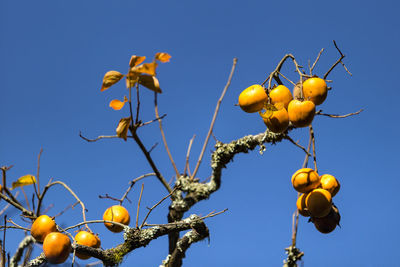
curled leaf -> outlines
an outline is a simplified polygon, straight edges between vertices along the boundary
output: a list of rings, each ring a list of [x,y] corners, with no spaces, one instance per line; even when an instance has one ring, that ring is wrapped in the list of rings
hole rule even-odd
[[[167,53],[158,52],[160,53],[156,53],[155,58],[157,60],[158,60],[163,63],[169,62],[169,61],[171,57],[172,56]]]
[[[131,88],[135,86],[136,82],[137,82],[139,77],[139,73],[133,71],[129,71],[126,77],[126,84],[127,88]]]
[[[128,101],[125,95],[123,102],[117,99],[112,100],[109,104],[109,106],[115,110],[119,110],[122,109],[125,104]]]
[[[141,65],[135,67],[131,69],[131,71],[144,74],[148,74],[154,76],[156,75],[156,69],[158,65],[156,62],[152,62],[150,63],[145,63]]]
[[[131,118],[129,117],[125,118],[121,118],[116,129],[117,136],[124,139],[126,142],[127,140],[127,136],[129,128],[129,126],[131,122]]]
[[[279,110],[272,104],[267,104],[269,103],[265,104],[263,109],[260,111],[259,112],[259,113],[261,117],[266,119],[270,118],[273,114],[273,112]]]
[[[139,84],[143,85],[144,86],[149,89],[158,93],[162,93],[162,91],[160,88],[159,82],[157,78],[153,76],[145,75],[140,75],[139,78]]]
[[[105,75],[103,79],[102,88],[101,86],[101,91],[107,90],[110,87],[122,79],[124,75],[117,71],[108,71]]]
[[[12,183],[12,188],[10,189],[16,189],[14,188],[19,187],[29,185],[36,183],[36,181],[35,176],[31,175],[27,175],[20,177],[18,180]]]
[[[139,56],[133,55],[130,60],[129,65],[131,68],[136,66],[142,63],[146,58],[145,56]]]

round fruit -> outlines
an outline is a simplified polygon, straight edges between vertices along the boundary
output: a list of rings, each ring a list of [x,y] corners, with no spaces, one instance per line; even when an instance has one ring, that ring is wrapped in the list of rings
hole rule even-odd
[[[291,100],[293,100],[293,97],[289,89],[283,85],[278,85],[278,86],[271,90],[269,94],[271,104],[279,103],[283,103],[286,110],[288,109],[288,106]]]
[[[56,224],[54,220],[52,219],[47,215],[41,215],[34,221],[31,227],[31,235],[35,238],[37,242],[43,242],[45,238],[49,233],[53,232],[57,232]]]
[[[332,208],[327,216],[326,216],[322,218],[313,218],[313,222],[317,230],[322,233],[326,234],[331,232],[335,229],[338,224],[339,226],[340,218],[340,214],[338,210],[335,206],[332,206]]]
[[[250,113],[252,113],[260,111],[263,107],[264,103],[266,103],[268,99],[268,97],[264,89],[261,85],[256,84],[251,86],[247,88],[243,91],[241,93],[238,100],[239,104],[243,111]]]
[[[71,250],[71,243],[69,238],[67,235],[57,232],[53,232],[49,234],[48,234],[44,240],[43,243],[43,250],[46,257],[49,262],[55,264],[59,264],[65,262],[69,255]]]
[[[292,177],[291,181],[295,190],[301,193],[307,193],[312,190],[316,188],[320,185],[320,179],[318,173],[313,170],[314,169],[307,168],[303,168],[298,170],[292,175]]]
[[[309,217],[310,215],[306,206],[305,200],[307,195],[308,194],[301,194],[298,198],[296,204],[299,214],[300,214],[305,217]]]
[[[100,239],[95,235],[89,232],[85,231],[81,231],[76,234],[75,239],[77,244],[84,245],[90,247],[97,248],[100,246],[99,241],[100,243]],[[89,256],[84,254],[78,253],[76,253],[76,256],[81,259],[88,259],[91,257]]]
[[[320,177],[321,183],[321,188],[326,190],[330,192],[332,197],[334,197],[338,192],[340,188],[340,184],[337,179],[333,176],[328,174],[325,174]]]
[[[310,125],[313,120],[315,113],[315,104],[311,101],[300,101],[295,99],[290,102],[288,108],[288,113],[289,119],[293,124],[294,126],[299,127],[305,127],[309,125]]]
[[[130,216],[127,210],[123,207],[119,205],[116,205],[109,208],[104,212],[103,216],[103,220],[112,221],[120,223],[126,225],[128,225],[130,221]],[[123,227],[115,224],[104,222],[105,226],[111,231],[117,233],[121,232],[123,229]]]
[[[332,207],[332,199],[331,195],[327,190],[318,188],[319,189],[315,189],[307,195],[306,200],[306,205],[309,212],[312,217],[316,217],[319,218],[324,217],[328,215]]]
[[[314,102],[315,105],[319,105],[323,103],[327,96],[327,86],[326,81],[322,79],[317,77],[312,77],[314,78],[310,78],[303,82],[303,94],[305,99]]]
[[[95,237],[96,239],[96,243],[94,247],[95,248],[100,248],[101,244],[101,241],[98,235],[96,233]]]
[[[274,111],[272,111],[272,114],[268,112],[262,113],[262,111],[259,113],[263,119],[263,120],[265,124],[271,132],[277,133],[281,133],[285,131],[288,128],[289,124],[289,119],[288,114],[285,108],[281,108],[281,109]],[[269,114],[270,116],[267,115]]]

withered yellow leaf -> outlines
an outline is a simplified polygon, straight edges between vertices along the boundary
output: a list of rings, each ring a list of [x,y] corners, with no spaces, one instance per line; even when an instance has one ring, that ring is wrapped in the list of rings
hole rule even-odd
[[[145,75],[140,75],[139,78],[139,84],[143,85],[144,86],[149,89],[158,93],[162,93],[162,91],[160,88],[159,82],[157,78],[153,76]]]
[[[126,84],[127,88],[131,88],[135,86],[136,82],[137,82],[139,77],[139,73],[133,71],[129,71],[126,77]]]
[[[124,139],[126,142],[127,140],[127,136],[129,128],[129,126],[131,122],[131,118],[129,117],[125,118],[121,118],[116,129],[117,136]]]
[[[146,58],[145,56],[139,56],[133,55],[130,60],[129,64],[131,68],[136,66],[142,63]]]
[[[105,91],[106,90],[113,85],[119,81],[124,77],[124,75],[117,71],[108,71],[105,75],[103,79],[102,88],[101,86],[101,91]]]
[[[273,112],[279,110],[272,104],[270,104],[266,103],[265,105],[264,103],[264,108],[260,111],[259,112],[259,113],[261,117],[266,119],[270,118],[273,114]]]
[[[18,180],[12,183],[12,188],[10,189],[16,189],[14,188],[19,187],[29,185],[36,183],[36,179],[35,176],[31,175],[27,175],[20,177]]]
[[[156,75],[156,69],[158,65],[156,62],[152,62],[150,63],[144,63],[141,65],[135,67],[131,69],[131,71],[144,74],[148,74],[154,76]]]
[[[127,101],[127,99],[128,98],[124,97],[124,101],[121,101],[117,99],[112,100],[109,104],[109,106],[115,110],[119,110],[123,108],[123,107]]]
[[[160,53],[156,53],[155,58],[157,60],[158,60],[163,63],[169,62],[169,61],[171,57],[172,56],[167,53],[158,52]]]

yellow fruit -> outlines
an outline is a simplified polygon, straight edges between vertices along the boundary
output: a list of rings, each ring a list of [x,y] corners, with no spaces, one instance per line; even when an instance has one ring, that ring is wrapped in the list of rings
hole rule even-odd
[[[100,245],[100,239],[95,235],[86,231],[80,231],[76,234],[75,239],[77,244],[84,245],[89,247],[98,248]],[[88,259],[91,257],[90,256],[78,253],[76,253],[76,256],[81,259]]]
[[[334,197],[338,192],[340,188],[340,184],[337,179],[333,176],[328,174],[325,174],[320,177],[321,183],[321,188],[326,190],[330,192],[332,197]]]
[[[288,113],[289,119],[293,124],[294,126],[299,127],[305,127],[310,125],[313,120],[315,113],[315,104],[311,101],[300,101],[295,99],[290,102],[288,108]]]
[[[313,170],[314,169],[307,168],[303,168],[298,170],[292,175],[292,177],[291,181],[295,190],[301,193],[307,193],[312,190],[316,188],[320,185],[320,179],[318,173]]]
[[[332,208],[327,216],[320,218],[313,218],[312,220],[317,230],[322,233],[326,234],[331,232],[335,229],[338,224],[339,226],[340,218],[340,214],[338,210],[335,206],[332,206]]]
[[[310,78],[303,82],[303,91],[304,99],[312,101],[315,105],[319,105],[323,103],[327,96],[327,86],[326,81],[322,79],[317,77],[312,77],[314,78]]]
[[[309,212],[312,217],[316,217],[319,218],[324,217],[328,215],[332,207],[332,199],[331,195],[327,190],[318,188],[319,189],[315,189],[307,195],[306,200],[306,205]]]
[[[282,103],[287,111],[288,107],[288,106],[291,100],[293,100],[293,97],[289,89],[283,85],[278,85],[278,86],[271,90],[269,94],[271,104]]]
[[[123,207],[119,205],[114,205],[106,210],[103,215],[103,220],[112,221],[120,223],[125,225],[129,225],[130,220],[130,216],[127,210]],[[109,223],[104,223],[107,228],[111,231],[115,233],[120,233],[123,229],[123,227],[115,224]]]
[[[310,215],[306,206],[305,200],[307,195],[308,194],[301,194],[298,198],[296,204],[299,214],[305,217],[309,217]]]
[[[288,114],[285,108],[283,106],[282,108],[271,112],[273,113],[268,112],[262,113],[262,111],[259,112],[260,116],[262,117],[265,124],[271,132],[277,133],[281,133],[285,131],[288,127],[289,123],[289,119]],[[270,116],[267,115],[270,114]]]
[[[68,257],[71,250],[71,243],[69,238],[67,235],[57,232],[52,232],[46,236],[43,242],[43,250],[46,257],[49,262],[55,264],[59,264],[65,262]]]
[[[49,233],[53,232],[57,232],[56,224],[55,221],[48,216],[46,215],[41,215],[34,221],[31,227],[31,235],[35,238],[37,242],[43,242],[45,238]]]
[[[239,104],[243,111],[250,113],[252,113],[257,112],[261,110],[268,99],[268,97],[264,89],[261,85],[256,84],[251,86],[247,88],[243,91],[241,93],[238,100]]]

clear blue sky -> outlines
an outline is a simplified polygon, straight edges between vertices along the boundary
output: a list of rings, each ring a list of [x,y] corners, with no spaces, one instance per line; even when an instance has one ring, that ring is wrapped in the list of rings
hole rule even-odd
[[[183,170],[187,146],[193,134],[197,135],[192,149],[191,164],[193,169],[207,131],[218,98],[229,74],[233,57],[239,60],[234,78],[221,107],[214,133],[219,140],[228,142],[246,135],[264,132],[265,126],[257,115],[246,114],[234,105],[241,90],[253,84],[262,82],[286,53],[293,53],[304,67],[309,59],[313,60],[321,48],[326,49],[316,70],[321,76],[339,56],[331,41],[335,39],[346,56],[344,61],[352,73],[352,78],[339,65],[331,74],[333,88],[321,109],[328,113],[344,114],[365,108],[359,116],[343,119],[317,117],[313,124],[316,132],[318,165],[321,173],[332,173],[341,181],[342,189],[334,199],[342,215],[342,226],[329,235],[322,235],[302,217],[299,224],[298,247],[305,252],[304,266],[398,266],[399,177],[398,102],[399,47],[400,43],[398,11],[400,7],[396,1],[142,1],[0,1],[0,71],[1,75],[0,136],[0,165],[16,165],[7,175],[10,182],[27,173],[36,173],[37,155],[42,146],[41,185],[51,177],[65,182],[86,202],[88,219],[98,219],[113,202],[97,198],[99,194],[122,195],[131,179],[151,171],[135,143],[118,140],[104,140],[89,144],[78,137],[79,130],[89,137],[113,134],[119,118],[127,116],[127,109],[115,112],[107,106],[112,98],[121,99],[126,92],[122,83],[103,93],[99,91],[104,73],[109,70],[127,71],[130,56],[134,54],[151,57],[157,52],[169,52],[172,56],[171,62],[158,67],[158,76],[164,93],[159,97],[160,114],[166,113],[164,129],[178,168]],[[285,257],[284,250],[291,243],[291,220],[297,194],[290,185],[290,176],[302,165],[303,153],[291,144],[284,142],[274,146],[269,146],[262,157],[257,151],[239,156],[224,170],[222,188],[208,200],[196,205],[192,212],[203,214],[229,208],[227,213],[207,220],[211,235],[210,244],[204,241],[191,246],[184,261],[185,266],[279,266]],[[130,254],[122,266],[158,266],[167,254],[167,238],[161,238]],[[166,178],[171,179],[174,173],[163,147],[158,128],[156,124],[142,128],[139,133],[147,147],[159,142],[152,155]],[[49,193],[46,203],[49,215],[54,215],[75,202],[64,190],[57,188]],[[145,181],[141,218],[145,215],[145,206],[151,206],[165,195],[165,191],[156,179],[150,178]],[[110,234],[101,224],[91,228],[100,233],[103,248],[109,248],[122,241],[122,235]],[[142,120],[154,119],[152,92],[142,90]],[[58,223],[66,226],[81,222],[81,210],[77,207],[56,219]],[[7,250],[13,253],[23,232],[7,230]],[[151,215],[149,223],[166,223],[167,206],[166,202]],[[199,175],[203,180],[210,175],[209,161],[213,140],[207,149]],[[140,183],[129,196],[132,202],[124,204],[135,215]],[[291,132],[292,137],[306,146],[307,137],[305,128]],[[19,224],[29,225],[19,220],[17,213],[9,213]],[[286,74],[294,76],[292,68],[285,68]],[[42,249],[35,247],[35,256]],[[6,205],[1,200],[0,209]]]

